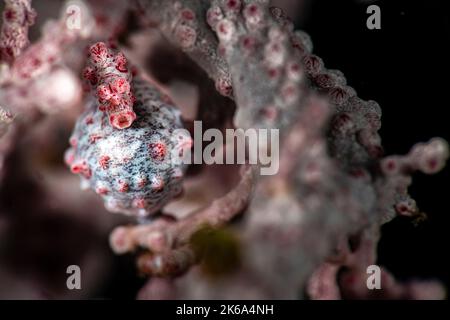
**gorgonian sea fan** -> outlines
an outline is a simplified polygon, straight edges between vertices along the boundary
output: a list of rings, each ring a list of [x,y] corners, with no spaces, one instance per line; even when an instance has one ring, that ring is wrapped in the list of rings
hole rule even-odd
[[[449,155],[447,142],[439,138],[415,145],[407,155],[385,155],[378,131],[381,126],[381,107],[374,101],[361,99],[341,71],[330,69],[313,51],[312,41],[305,32],[298,30],[284,12],[264,0],[136,0],[128,2],[113,0],[73,0],[66,3],[59,19],[45,23],[40,39],[28,44],[28,29],[33,23],[35,14],[30,0],[6,0],[0,39],[0,182],[6,174],[8,156],[17,156],[23,129],[34,128],[43,118],[53,121],[40,145],[49,144],[57,129],[77,118],[64,159],[71,171],[80,176],[82,186],[92,189],[104,201],[106,210],[133,216],[136,223],[117,227],[110,234],[110,245],[116,254],[135,253],[138,270],[150,278],[139,294],[140,298],[290,298],[307,297],[315,299],[360,298],[416,298],[443,297],[441,285],[427,282],[398,283],[384,268],[381,273],[383,292],[369,291],[366,285],[367,267],[377,263],[376,251],[382,225],[397,216],[417,217],[422,214],[408,192],[414,170],[432,175],[443,168]],[[192,147],[191,137],[183,127],[192,128],[192,120],[203,121],[204,128],[231,129],[280,129],[279,172],[272,176],[257,176],[258,165],[210,166],[196,164],[189,173],[179,158]],[[39,193],[38,213],[58,201],[67,203],[67,210],[84,211],[62,198],[60,188]],[[78,8],[82,14],[81,29],[73,28]],[[174,202],[184,187],[189,194]],[[89,199],[89,192],[76,193],[78,198]],[[89,210],[95,211],[95,204],[90,203]],[[160,31],[148,33],[149,27]]]

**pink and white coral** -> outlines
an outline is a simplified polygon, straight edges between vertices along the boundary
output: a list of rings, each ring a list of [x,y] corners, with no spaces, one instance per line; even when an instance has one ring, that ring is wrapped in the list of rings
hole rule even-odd
[[[138,270],[150,278],[139,294],[140,298],[248,298],[307,298],[320,299],[359,298],[442,298],[444,293],[440,284],[419,282],[400,283],[383,268],[382,275],[384,290],[380,293],[371,292],[365,284],[367,266],[377,263],[376,251],[381,226],[397,216],[419,216],[420,211],[408,192],[414,170],[431,175],[441,170],[449,157],[448,142],[439,138],[415,145],[406,156],[385,155],[378,132],[381,126],[381,107],[374,101],[361,99],[340,71],[327,68],[324,61],[313,53],[312,41],[305,32],[297,30],[285,13],[265,0],[135,0],[128,3],[110,0],[99,1],[111,5],[110,18],[96,1],[77,2],[86,14],[85,29],[73,30],[65,23],[71,14],[63,10],[60,19],[46,23],[41,39],[28,45],[28,27],[33,23],[34,13],[29,0],[6,1],[0,44],[1,61],[0,88],[0,131],[4,134],[0,146],[2,160],[14,151],[14,143],[22,128],[38,122],[41,115],[52,116],[59,111],[75,111],[77,118],[65,160],[72,172],[81,176],[83,185],[93,189],[103,200],[107,210],[137,217],[136,224],[115,227],[109,238],[112,250],[118,254],[135,253]],[[190,149],[191,139],[176,129],[192,128],[186,113],[204,122],[206,127],[280,129],[280,171],[275,176],[259,177],[256,166],[209,167],[193,166],[189,169],[170,158]],[[159,43],[170,52],[175,51],[173,63],[186,63],[188,56],[200,69],[183,77],[199,86],[198,110],[188,110],[188,98],[172,102],[160,85],[149,80],[147,55],[134,54],[143,46],[120,43],[119,38],[130,37],[125,23],[128,13],[146,37],[145,29],[158,29],[164,37]],[[214,257],[233,257],[230,268],[219,268]],[[176,201],[185,185],[187,195]],[[25,116],[16,122],[16,114]],[[226,274],[214,274],[220,269]],[[166,67],[161,73],[173,70]]]
[[[3,61],[10,62],[20,55],[23,49],[29,44],[28,35],[28,28],[34,24],[36,13],[31,6],[31,0],[5,0],[5,7],[3,11],[3,22],[0,34],[0,62]]]

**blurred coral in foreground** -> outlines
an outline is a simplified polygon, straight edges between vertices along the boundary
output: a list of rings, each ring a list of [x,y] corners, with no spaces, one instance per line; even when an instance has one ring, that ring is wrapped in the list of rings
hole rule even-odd
[[[294,29],[293,23],[283,11],[264,0],[139,0],[131,1],[99,0],[52,2],[49,10],[60,11],[60,18],[45,20],[40,38],[29,43],[28,32],[37,17],[30,0],[5,0],[0,38],[0,204],[0,242],[33,248],[17,235],[21,221],[28,221],[31,231],[40,228],[55,231],[66,224],[64,217],[76,217],[71,233],[47,237],[77,256],[92,293],[102,280],[101,266],[109,263],[108,254],[97,248],[93,239],[108,239],[115,254],[134,254],[139,273],[149,278],[136,297],[144,299],[186,298],[191,299],[302,299],[442,299],[446,291],[436,282],[399,282],[386,269],[381,269],[382,290],[369,290],[366,285],[368,267],[377,263],[376,251],[381,226],[397,216],[420,217],[421,213],[408,191],[414,171],[432,175],[443,168],[449,156],[448,143],[440,138],[417,144],[405,155],[384,155],[378,130],[381,126],[381,107],[374,101],[363,101],[347,83],[342,71],[326,69],[324,61],[313,53],[313,43],[305,32]],[[190,137],[174,135],[175,130],[184,128],[192,133],[194,120],[202,121],[204,129],[280,129],[280,171],[274,176],[259,176],[259,165],[192,165],[188,168],[167,161],[171,154],[182,154],[192,147]],[[33,298],[64,297],[64,269],[74,260],[64,256],[53,269],[62,274],[55,296],[40,292],[49,275],[44,272],[18,288]],[[22,263],[33,264],[33,255],[24,249],[22,260],[15,261],[10,252],[2,253],[10,265],[0,265],[0,279],[11,279],[10,272]],[[55,166],[51,155],[44,156],[46,149],[60,155],[66,147],[65,161],[72,172],[79,175],[83,189],[90,188],[97,194],[77,189],[68,169]],[[177,70],[160,66],[158,58],[167,55],[186,67],[184,74],[177,74]],[[69,146],[56,139],[74,129]],[[178,80],[179,87],[167,85],[162,79]],[[24,197],[23,203],[11,203],[14,194]],[[48,244],[43,242],[48,257],[54,257]],[[106,211],[132,216],[128,217],[108,215]],[[83,248],[74,253],[72,246]]]

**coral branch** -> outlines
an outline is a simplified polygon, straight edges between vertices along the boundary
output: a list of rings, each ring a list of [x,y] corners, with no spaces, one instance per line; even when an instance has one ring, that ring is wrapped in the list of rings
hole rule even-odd
[[[21,53],[24,48],[29,44],[28,35],[28,30],[30,26],[34,24],[36,13],[31,6],[32,0],[5,0],[5,5],[3,13],[3,22],[0,34],[0,62],[12,63]]]
[[[161,218],[147,225],[124,227],[117,227],[110,236],[110,242],[114,251],[121,254],[133,251],[139,247],[151,251],[141,256],[139,262],[142,271],[148,274],[165,275],[181,273],[199,259],[189,244],[192,235],[199,230],[207,226],[215,228],[223,226],[244,209],[249,200],[252,191],[253,179],[252,169],[248,168],[243,171],[241,180],[237,186],[222,198],[216,200],[209,206],[178,221],[169,220],[165,218]]]
[[[184,51],[207,72],[210,77],[214,80],[217,90],[223,95],[232,97],[232,86],[227,64],[217,52],[217,41],[213,33],[207,26],[205,19],[209,1],[201,0],[175,1],[155,0],[151,1],[139,0],[135,0],[136,10],[143,21],[146,25],[157,26],[168,40]]]
[[[71,148],[67,150],[65,159],[72,172],[77,174],[98,194],[104,198],[107,209],[113,212],[121,212],[143,217],[155,213],[170,200],[182,192],[181,184],[185,166],[179,161],[178,156],[191,146],[191,137],[183,131],[175,132],[182,127],[179,109],[165,103],[162,94],[151,84],[137,77],[132,83],[136,97],[135,109],[139,117],[132,125],[125,130],[122,121],[118,129],[107,124],[110,119],[119,112],[131,112],[122,107],[115,107],[114,113],[108,115],[98,108],[96,102],[89,100],[84,114],[80,117],[70,140]],[[121,78],[115,78],[115,72],[105,79],[116,85]],[[123,91],[125,98],[130,98],[130,87]],[[101,101],[107,100],[101,92]],[[129,120],[127,114],[119,114]],[[116,124],[114,117],[112,123]]]
[[[282,169],[279,175],[258,182],[254,198],[249,205],[243,231],[247,256],[245,268],[260,280],[258,285],[270,292],[269,296],[294,298],[321,262],[332,256],[335,245],[341,239],[366,230],[378,230],[380,224],[388,220],[400,200],[410,199],[406,192],[410,182],[411,170],[406,170],[397,178],[386,178],[384,173],[371,171],[373,163],[380,163],[382,168],[391,167],[388,160],[379,161],[382,151],[378,132],[381,114],[379,106],[373,101],[365,102],[357,97],[355,91],[347,85],[342,72],[326,69],[321,59],[311,53],[312,46],[308,37],[302,32],[293,32],[292,25],[278,8],[269,9],[266,1],[248,1],[216,0],[206,14],[208,23],[216,33],[220,43],[218,49],[225,57],[233,80],[234,94],[238,109],[235,124],[240,127],[249,128],[257,127],[282,129]],[[418,145],[403,162],[411,169],[418,169],[432,174],[442,167],[448,156],[448,146],[441,140],[434,140],[426,145]],[[332,272],[322,274],[329,281],[324,290],[334,291],[320,294],[320,278],[314,288],[316,297],[326,296],[337,297],[337,284],[332,284],[336,268]],[[366,257],[358,263],[365,266],[375,260],[374,250],[377,239],[376,233],[363,251]],[[232,281],[207,289],[226,293],[236,282]],[[330,104],[316,99],[317,94],[328,97]],[[283,256],[278,255],[279,248],[283,248]],[[236,280],[242,274],[237,271]]]

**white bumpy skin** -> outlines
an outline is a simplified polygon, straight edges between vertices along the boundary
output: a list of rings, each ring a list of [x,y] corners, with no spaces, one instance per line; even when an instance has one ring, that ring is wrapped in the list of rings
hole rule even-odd
[[[173,131],[182,128],[182,124],[179,110],[164,102],[160,92],[149,83],[138,78],[132,82],[136,101],[133,106],[137,117],[130,127],[121,130],[109,125],[108,115],[97,108],[97,104],[94,100],[90,100],[87,110],[79,117],[70,141],[71,147],[67,150],[65,159],[73,173],[79,174],[82,179],[82,185],[88,186],[104,198],[106,207],[109,211],[142,217],[154,214],[174,197],[180,194],[182,190],[181,182],[183,177],[184,167],[176,157],[183,153],[184,149],[191,146],[191,138],[183,131]]]

